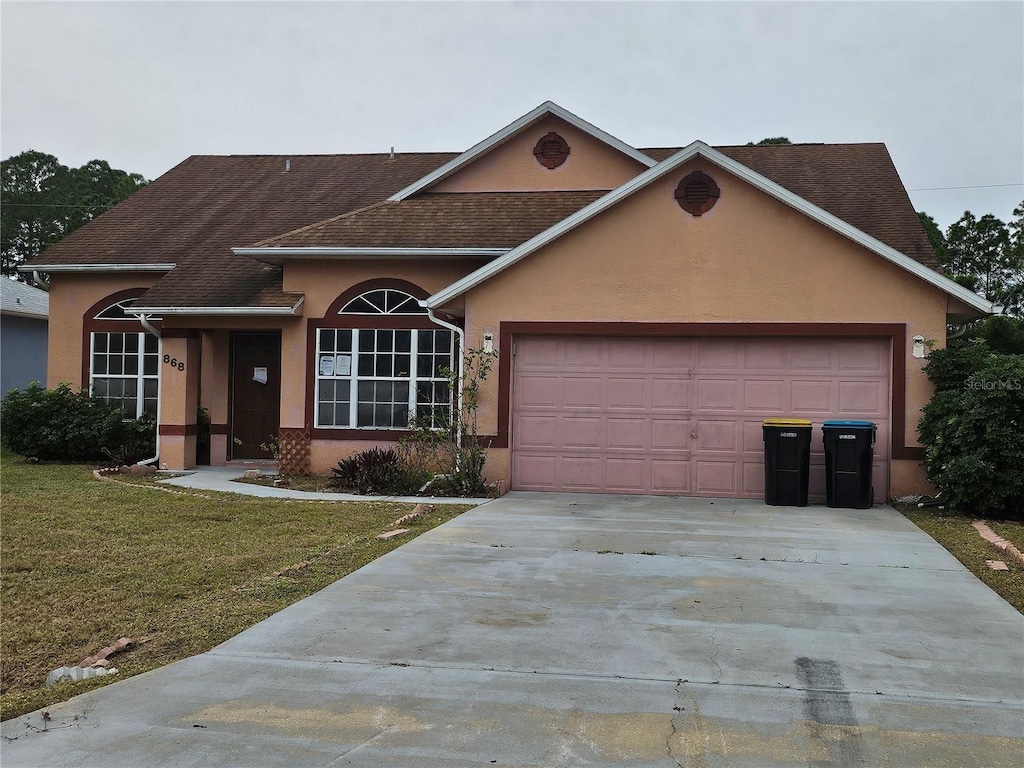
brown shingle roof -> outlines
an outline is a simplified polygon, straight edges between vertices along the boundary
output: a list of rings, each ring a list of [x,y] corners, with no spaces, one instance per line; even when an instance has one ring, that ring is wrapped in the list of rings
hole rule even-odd
[[[120,204],[41,253],[34,261],[46,264],[177,263],[179,267],[162,278],[143,298],[144,306],[291,306],[296,298],[281,292],[281,269],[233,255],[230,249],[374,203],[396,192],[454,157],[455,153],[409,153],[390,159],[387,154],[291,156],[291,170],[285,171],[286,156],[193,156]]]
[[[351,247],[515,247],[604,195],[606,191],[556,191],[552,192],[505,192],[438,194],[427,193],[399,202],[386,202],[301,229],[260,243],[269,247],[303,247],[318,246]]]
[[[231,248],[273,239],[273,245],[513,247],[602,195],[598,192],[423,194],[394,205],[383,200],[453,158],[456,153],[409,153],[390,158],[385,154],[292,156],[290,171],[285,171],[286,156],[193,156],[100,217],[44,251],[33,261],[44,264],[175,263],[179,266],[166,275],[140,300],[140,306],[292,306],[297,296],[282,293],[281,268],[232,254]],[[884,144],[721,146],[716,149],[921,263],[937,270],[938,264]],[[670,157],[679,148],[641,149],[657,161]]]

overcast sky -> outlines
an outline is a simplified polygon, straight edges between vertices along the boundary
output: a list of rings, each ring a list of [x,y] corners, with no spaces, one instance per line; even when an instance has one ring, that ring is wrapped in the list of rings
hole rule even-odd
[[[13,2],[0,2],[2,29],[2,156],[32,149],[54,154],[66,165],[79,165],[95,157],[153,179],[191,154],[296,153],[463,150],[549,98],[633,146],[681,146],[699,138],[715,146],[784,135],[796,142],[885,141],[917,209],[927,210],[944,228],[966,209],[1007,219],[1024,196],[1024,2],[804,3],[489,3]],[[913,190],[986,185],[981,189]]]

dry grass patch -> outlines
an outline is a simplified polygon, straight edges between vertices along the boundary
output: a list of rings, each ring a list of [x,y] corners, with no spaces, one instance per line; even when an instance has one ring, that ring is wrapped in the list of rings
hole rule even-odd
[[[916,505],[894,504],[897,509],[945,548],[982,581],[1019,611],[1024,614],[1024,564],[986,542],[972,525],[978,519],[932,508],[918,509]],[[1013,543],[1019,548],[1024,540],[1024,523],[1012,521],[986,521],[992,530]],[[987,566],[986,560],[1001,560],[1007,564],[1009,571],[994,571]]]
[[[5,452],[0,470],[2,540],[0,651],[0,714],[3,720],[66,699],[91,688],[206,651],[261,620],[373,560],[416,535],[460,514],[470,507],[438,506],[426,515],[402,524],[412,532],[396,540],[382,541],[373,538],[413,506],[380,502],[330,502],[280,501],[213,492],[169,494],[152,488],[148,481],[98,482],[86,466],[28,464]],[[110,660],[121,674],[83,683],[44,688],[46,673],[59,666],[73,665],[124,635],[142,643]],[[306,560],[310,564],[273,575]]]

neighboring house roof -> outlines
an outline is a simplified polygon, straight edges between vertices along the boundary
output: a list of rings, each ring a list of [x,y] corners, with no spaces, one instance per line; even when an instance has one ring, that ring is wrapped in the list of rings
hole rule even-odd
[[[688,146],[545,231],[431,296],[423,302],[424,306],[435,308],[442,306],[603,212],[694,158],[702,157],[782,202],[930,283],[981,312],[992,312],[996,309],[993,304],[936,271],[865,232],[725,154],[696,140]],[[903,230],[895,225],[891,230],[898,233]],[[863,188],[854,186],[857,193]],[[851,210],[860,210],[856,205]]]
[[[49,304],[49,295],[44,291],[21,282],[17,282],[6,278],[0,278],[0,314],[43,319],[48,318]]]

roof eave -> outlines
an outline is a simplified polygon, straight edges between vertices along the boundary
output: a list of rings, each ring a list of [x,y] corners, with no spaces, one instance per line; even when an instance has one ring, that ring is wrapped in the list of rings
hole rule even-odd
[[[270,264],[280,265],[286,261],[307,259],[326,260],[350,260],[359,259],[389,260],[490,259],[499,257],[507,253],[510,249],[506,247],[496,248],[478,248],[474,247],[460,248],[358,247],[256,247],[231,249],[235,255],[247,257]]]
[[[253,306],[231,307],[186,307],[178,306],[156,307],[141,307],[133,306],[125,311],[135,316],[148,315],[231,316],[294,316],[302,314],[299,310],[304,300],[304,296],[298,299],[292,306],[280,307],[257,307]]]
[[[523,258],[572,230],[666,174],[697,156],[704,158],[843,236],[865,247],[985,314],[996,313],[995,305],[960,285],[862,231],[698,140],[693,142],[674,155],[626,182],[599,199],[505,254],[426,299],[426,307],[437,308],[503,271]]]
[[[547,101],[472,147],[439,168],[388,198],[389,202],[399,202],[436,183],[529,127],[547,115],[554,115],[584,132],[616,149],[649,168],[656,165],[656,161],[638,150],[552,102]]]
[[[114,263],[102,264],[34,264],[19,265],[17,270],[22,273],[42,272],[49,273],[70,272],[169,272],[176,267],[176,263],[162,264],[118,264]]]

